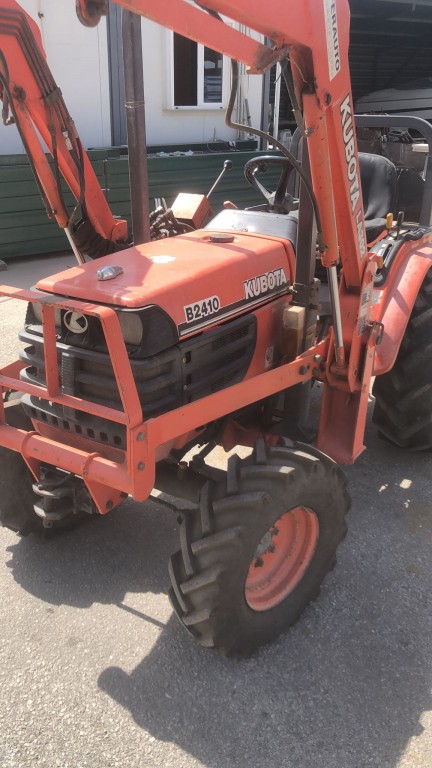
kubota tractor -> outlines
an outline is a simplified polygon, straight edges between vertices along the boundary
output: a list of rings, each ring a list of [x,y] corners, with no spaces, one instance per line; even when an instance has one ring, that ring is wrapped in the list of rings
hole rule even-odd
[[[352,463],[362,451],[371,376],[375,376],[375,420],[383,437],[402,447],[418,450],[432,447],[430,334],[432,329],[432,187],[429,161],[419,221],[405,223],[397,207],[397,179],[394,165],[382,157],[358,155],[348,66],[349,0],[206,0],[201,4],[177,0],[116,0],[123,8],[149,18],[241,62],[257,75],[279,61],[298,123],[295,152],[271,140],[279,154],[247,163],[244,175],[263,192],[263,204],[244,211],[230,205],[202,227],[202,202],[188,215],[173,206],[184,233],[151,242],[129,242],[125,223],[113,219],[44,56],[38,28],[14,0],[0,0],[0,87],[4,122],[16,122],[49,213],[65,231],[78,260],[78,266],[40,281],[30,292],[1,286],[0,293],[28,303],[21,358],[0,370],[0,512],[2,523],[21,534],[65,525],[85,514],[105,515],[129,496],[144,502],[154,488],[193,502],[180,526],[180,549],[169,561],[171,603],[184,626],[204,645],[237,657],[249,654],[293,623],[316,596],[345,534],[349,499],[340,463]],[[306,416],[312,383],[322,384],[321,414],[315,440],[309,433]],[[108,6],[107,0],[76,0],[80,20],[95,25]],[[232,453],[226,471],[213,467],[207,456],[217,444],[229,452],[241,445],[252,449],[246,459]],[[278,164],[281,174],[275,193],[264,188],[260,171]],[[63,177],[77,201],[72,212],[65,205],[59,178]],[[233,88],[227,112],[227,122],[242,130],[232,119],[238,69],[233,62]],[[432,146],[431,127],[421,121],[416,125]],[[382,125],[386,118],[362,118],[364,125]],[[243,30],[256,30],[264,44]],[[53,157],[47,162],[41,138]],[[224,22],[226,17],[240,24],[240,29]]]

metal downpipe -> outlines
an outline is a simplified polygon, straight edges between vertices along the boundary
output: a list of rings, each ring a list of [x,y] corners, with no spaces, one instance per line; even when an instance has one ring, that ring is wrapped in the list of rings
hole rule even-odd
[[[141,17],[129,11],[123,10],[122,15],[123,60],[124,66],[126,111],[127,121],[128,149],[133,235],[134,243],[138,244],[150,241],[149,200],[149,195],[145,117],[144,82],[142,47]]]

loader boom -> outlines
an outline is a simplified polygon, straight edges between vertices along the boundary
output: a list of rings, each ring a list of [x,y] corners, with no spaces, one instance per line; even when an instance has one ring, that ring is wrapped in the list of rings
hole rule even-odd
[[[274,63],[288,54],[292,64],[297,97],[303,107],[308,140],[312,179],[322,218],[326,247],[323,263],[327,267],[338,263],[340,254],[347,287],[358,289],[361,285],[367,248],[365,230],[348,60],[349,32],[349,0],[275,0],[265,4],[258,0],[206,0],[205,5],[195,5],[185,0],[171,0],[168,4],[153,0],[115,0],[116,4],[199,42],[247,65],[250,72],[263,72]],[[78,15],[85,24],[94,25],[101,14],[107,12],[108,3],[91,0],[77,0]],[[272,47],[268,48],[248,35],[225,24],[218,14],[222,14],[230,19],[256,31],[271,41]]]

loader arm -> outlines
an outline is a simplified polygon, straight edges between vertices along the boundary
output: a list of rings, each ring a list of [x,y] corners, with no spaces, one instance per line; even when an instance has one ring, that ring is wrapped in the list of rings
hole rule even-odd
[[[49,217],[56,220],[59,226],[65,230],[77,256],[81,259],[83,252],[92,257],[105,255],[115,250],[127,240],[126,222],[114,220],[89,160],[81,144],[76,128],[47,64],[38,27],[35,23],[14,0],[3,0],[0,4],[0,97],[3,103],[2,116],[4,124],[16,124],[28,156]],[[75,210],[69,211],[64,201],[60,178],[64,179],[76,202]],[[52,163],[48,162],[42,142],[46,145],[53,159]]]
[[[322,261],[326,267],[338,263],[340,252],[346,285],[358,290],[361,285],[367,251],[354,121],[348,59],[349,33],[349,0],[273,0],[267,4],[259,0],[207,0],[203,3],[192,4],[187,0],[171,0],[168,4],[156,0],[113,0],[121,7],[150,19],[247,65],[251,73],[260,73],[289,53],[298,98],[303,107],[307,132],[313,184],[321,215],[327,249]],[[108,9],[107,0],[76,0],[78,16],[85,25],[94,26]],[[264,46],[249,35],[223,23],[216,15],[221,14],[249,29],[253,29],[272,42],[272,47]]]

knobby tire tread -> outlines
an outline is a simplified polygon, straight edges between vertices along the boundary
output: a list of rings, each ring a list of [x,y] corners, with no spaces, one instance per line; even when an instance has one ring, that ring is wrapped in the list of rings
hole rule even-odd
[[[206,647],[213,647],[226,656],[247,657],[262,645],[272,640],[297,620],[308,604],[318,596],[324,576],[334,567],[336,548],[346,535],[345,517],[350,505],[345,476],[333,460],[311,447],[288,442],[271,448],[261,441],[249,459],[230,462],[225,483],[210,482],[203,490],[201,505],[205,512],[198,510],[184,527],[181,535],[182,549],[171,557],[169,569],[172,584],[169,595],[174,609],[182,624]],[[244,597],[244,580],[254,549],[254,531],[259,541],[265,530],[292,506],[286,501],[292,494],[294,506],[300,506],[302,495],[320,516],[320,538],[315,556],[302,580],[283,602],[270,610],[258,613],[249,608]],[[193,575],[188,573],[191,562],[194,569]]]

